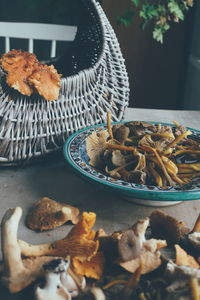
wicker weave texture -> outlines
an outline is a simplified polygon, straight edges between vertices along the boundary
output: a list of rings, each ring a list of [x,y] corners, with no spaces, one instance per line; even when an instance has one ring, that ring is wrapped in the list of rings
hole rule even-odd
[[[88,126],[105,122],[107,110],[112,112],[113,121],[118,121],[122,119],[129,100],[129,83],[123,57],[115,34],[100,5],[94,0],[88,0],[87,10],[94,23],[91,30],[82,36],[83,40],[87,33],[87,39],[91,42],[99,40],[99,49],[93,49],[100,54],[93,53],[94,57],[93,62],[90,67],[78,71],[74,70],[74,74],[62,78],[60,94],[59,99],[55,101],[47,101],[37,95],[29,97],[24,96],[9,88],[5,83],[4,77],[1,78],[0,95],[0,163],[10,163],[28,160],[53,152],[61,148],[68,136],[80,129]]]

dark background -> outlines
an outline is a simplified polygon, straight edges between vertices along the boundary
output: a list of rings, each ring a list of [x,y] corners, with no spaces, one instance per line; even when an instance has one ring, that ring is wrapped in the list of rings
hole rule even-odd
[[[186,76],[188,65],[188,59],[191,47],[191,41],[194,23],[194,15],[196,7],[193,7],[188,13],[184,22],[178,24],[174,24],[164,37],[164,43],[160,44],[152,39],[152,28],[148,27],[144,31],[140,29],[140,21],[139,17],[135,16],[133,23],[129,28],[116,25],[116,16],[122,14],[126,7],[130,6],[130,0],[103,0],[103,7],[116,33],[120,43],[123,54],[125,58],[130,81],[131,97],[130,105],[134,107],[147,108],[181,109],[185,107],[183,103],[186,81]]]

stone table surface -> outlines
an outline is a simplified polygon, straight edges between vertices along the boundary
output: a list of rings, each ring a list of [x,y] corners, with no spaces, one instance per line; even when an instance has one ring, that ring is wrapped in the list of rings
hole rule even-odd
[[[67,164],[63,158],[62,152],[42,161],[27,166],[5,167],[0,167],[0,220],[7,209],[19,206],[23,208],[23,213],[18,232],[18,237],[29,242],[34,244],[48,242],[64,237],[71,228],[71,224],[66,224],[61,227],[51,231],[40,233],[34,232],[27,228],[25,224],[25,218],[30,207],[40,198],[46,196],[51,198],[57,201],[66,203],[78,207],[80,211],[94,211],[97,215],[97,220],[94,229],[103,228],[109,233],[117,230],[126,228],[131,225],[140,218],[148,216],[156,207],[143,206],[132,203],[115,194],[111,194],[106,191],[102,190],[78,177]],[[182,124],[196,129],[200,129],[200,111],[181,111],[128,108],[125,115],[125,120],[137,120],[166,122],[170,123],[174,120]],[[186,222],[189,226],[193,226],[196,218],[200,211],[200,200],[186,201],[174,206],[162,207],[162,210]],[[5,294],[3,299],[23,299],[19,296],[10,296]]]

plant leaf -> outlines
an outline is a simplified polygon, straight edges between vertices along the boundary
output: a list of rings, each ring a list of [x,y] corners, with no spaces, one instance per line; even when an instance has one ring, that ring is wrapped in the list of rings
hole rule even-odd
[[[181,9],[178,4],[175,0],[170,0],[168,4],[168,6],[170,13],[171,13],[176,17],[181,20],[184,20],[184,15]]]
[[[155,27],[155,29],[153,31],[153,38],[158,42],[163,43],[163,34],[160,28]]]
[[[133,3],[137,8],[139,4],[139,0],[132,0],[130,1],[133,2]]]
[[[141,9],[140,12],[140,17],[146,20],[149,20],[153,18],[158,16],[158,12],[155,6],[147,4],[143,4]]]
[[[167,22],[163,25],[159,24],[159,25],[157,24],[154,29],[153,32],[153,38],[157,41],[161,43],[163,43],[163,36],[166,31],[170,28],[169,24]]]
[[[120,25],[122,24],[126,26],[126,27],[130,26],[133,20],[134,14],[134,12],[132,10],[128,9],[124,12],[124,14],[118,17],[117,18],[117,24]]]

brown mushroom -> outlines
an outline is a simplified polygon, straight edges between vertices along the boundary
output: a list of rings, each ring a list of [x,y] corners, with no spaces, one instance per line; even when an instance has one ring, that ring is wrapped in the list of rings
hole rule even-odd
[[[130,156],[132,159],[132,156],[128,155],[123,155],[120,150],[116,150],[112,151],[112,153],[111,160],[113,165],[117,167],[122,166],[124,166],[129,160],[130,162]]]
[[[126,262],[121,262],[120,265],[123,268],[127,271],[131,273],[134,273],[139,267],[142,260],[143,263],[142,274],[145,274],[150,272],[158,268],[161,264],[161,257],[160,259],[161,254],[159,251],[153,252],[153,253],[147,250],[143,249],[141,252],[141,254],[137,257],[136,258]]]
[[[153,236],[157,238],[165,239],[169,245],[173,245],[179,241],[185,234],[189,232],[189,230],[184,223],[184,222],[180,221],[173,217],[167,214],[160,210],[154,210],[150,216],[150,225],[152,233]]]
[[[148,130],[152,131],[154,130],[154,126],[150,123],[138,121],[133,121],[125,123],[125,127],[126,125],[130,130],[130,134],[136,136],[141,136],[147,133]]]
[[[181,246],[177,244],[175,245],[176,255],[176,264],[180,266],[188,266],[193,268],[197,268],[199,269],[200,267],[199,263],[196,261],[194,257],[188,254],[185,250],[180,247]]]
[[[163,248],[167,246],[166,241],[153,239],[147,241],[145,237],[146,230],[149,225],[149,218],[140,220],[136,223],[130,228],[124,231],[114,232],[112,235],[108,236],[103,235],[99,237],[100,249],[104,254],[107,259],[107,263],[114,263],[119,265],[127,271],[133,273],[138,269],[142,261],[143,266],[142,269],[142,273],[144,274],[153,270],[160,266],[161,262],[160,256],[161,256],[159,249]]]
[[[158,250],[167,246],[166,241],[162,240],[158,240],[154,239],[146,240],[145,235],[146,230],[149,224],[149,220],[147,217],[146,219],[140,220],[135,224],[131,227],[134,232],[136,237],[137,237],[137,241],[140,245],[141,247],[139,253],[133,259],[123,262],[124,261],[119,262],[119,265],[129,272],[134,273],[139,267],[142,261],[142,274],[145,274],[157,268],[161,263],[161,258],[160,260],[161,252]]]
[[[27,224],[30,229],[43,231],[46,230],[52,229],[62,225],[67,222],[70,221],[75,225],[78,221],[79,210],[76,208],[72,206],[63,203],[59,203],[47,197],[43,197],[43,198],[37,201],[32,208],[28,214],[27,219]]]
[[[96,218],[95,213],[89,212],[91,213],[83,212],[80,218],[78,223],[73,227],[66,237],[60,240],[57,240],[51,243],[47,243],[43,244],[35,245],[30,244],[22,240],[17,240],[20,247],[22,255],[27,256],[41,256],[46,255],[64,257],[68,255],[71,257],[78,256],[84,259],[89,259],[93,257],[96,253],[100,243],[96,240],[94,240],[95,234],[91,229],[95,222]]]
[[[130,131],[128,127],[124,125],[123,125],[119,126],[119,127],[115,129],[114,134],[114,138],[119,142],[122,144],[124,144],[124,143],[127,139],[129,135]]]
[[[139,242],[138,237],[137,237],[132,229],[125,230],[127,231],[122,232],[120,239],[119,238],[117,247],[118,245],[119,260],[122,261],[128,261],[135,258],[136,257],[140,254],[141,247],[141,243]]]
[[[147,175],[146,172],[139,170],[135,170],[137,171],[133,171],[129,173],[128,181],[131,182],[143,185],[144,184],[146,183],[146,179]]]
[[[106,131],[98,131],[100,132],[95,131],[87,137],[86,142],[86,150],[90,160],[90,164],[91,166],[98,167],[102,166],[103,161],[102,160],[102,156],[106,148],[106,143],[109,136],[109,133]]]

